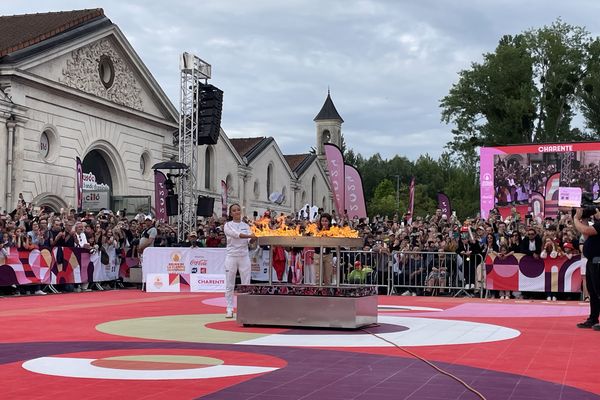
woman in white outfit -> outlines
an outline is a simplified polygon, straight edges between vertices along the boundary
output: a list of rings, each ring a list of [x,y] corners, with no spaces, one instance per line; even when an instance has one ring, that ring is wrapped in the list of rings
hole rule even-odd
[[[250,284],[250,279],[251,265],[248,248],[249,240],[257,238],[251,231],[249,225],[241,220],[241,209],[240,205],[236,203],[231,205],[229,209],[230,220],[224,226],[224,231],[227,241],[227,252],[225,261],[226,281],[226,289],[225,293],[226,305],[226,318],[232,318],[234,305],[234,293],[236,274],[239,270],[242,284]]]

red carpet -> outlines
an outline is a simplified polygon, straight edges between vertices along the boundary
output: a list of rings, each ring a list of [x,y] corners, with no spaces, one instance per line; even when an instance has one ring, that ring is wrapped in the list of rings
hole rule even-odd
[[[410,355],[364,332],[327,330],[238,327],[233,320],[225,320],[222,294],[153,294],[132,290],[3,298],[0,352],[0,372],[3,378],[2,399],[82,398],[95,399],[311,399],[478,399],[473,392]],[[442,369],[462,379],[488,399],[600,399],[600,384],[597,377],[600,369],[600,332],[578,329],[574,325],[587,317],[587,304],[572,302],[532,302],[424,297],[380,297],[379,326],[367,329],[432,362]]]

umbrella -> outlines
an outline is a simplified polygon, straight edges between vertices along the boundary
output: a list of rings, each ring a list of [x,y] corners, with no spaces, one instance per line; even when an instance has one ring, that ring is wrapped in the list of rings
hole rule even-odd
[[[157,169],[188,169],[188,167],[186,164],[175,161],[163,161],[165,162],[160,162],[152,166],[152,169],[156,170]]]

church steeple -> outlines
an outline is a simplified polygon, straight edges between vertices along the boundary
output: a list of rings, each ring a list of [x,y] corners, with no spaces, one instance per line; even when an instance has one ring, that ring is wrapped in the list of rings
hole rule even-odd
[[[344,121],[336,109],[331,98],[329,87],[327,97],[320,111],[314,119],[315,122],[325,120],[339,120],[342,124]]]
[[[341,147],[341,125],[344,121],[336,109],[331,97],[329,87],[328,90],[327,97],[320,111],[314,119],[316,125],[317,141],[317,155],[323,157],[324,157],[324,143],[331,143]]]

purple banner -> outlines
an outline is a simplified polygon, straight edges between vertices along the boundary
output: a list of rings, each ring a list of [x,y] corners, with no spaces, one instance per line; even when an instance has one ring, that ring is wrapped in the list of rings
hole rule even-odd
[[[408,224],[412,224],[414,208],[415,183],[415,178],[414,175],[411,179],[409,190],[409,195],[408,218],[407,220]]]
[[[82,162],[80,158],[76,156],[76,197],[77,211],[81,213],[83,206],[83,179]]]
[[[166,200],[168,192],[165,186],[166,176],[161,172],[156,169],[154,174],[155,188],[155,208],[156,220],[164,223],[168,221],[166,206]]]
[[[344,165],[345,175],[345,208],[348,213],[348,218],[352,219],[356,216],[362,218],[367,216],[362,181],[360,174],[352,165]]]
[[[450,217],[452,210],[451,204],[449,199],[447,195],[446,194],[442,192],[438,192],[437,196],[438,202],[438,209],[442,210],[442,215],[446,215],[447,218],[451,218]]]
[[[226,182],[227,181],[221,180],[221,193],[222,213],[222,217],[226,218],[228,213],[227,207],[228,199],[228,186]]]
[[[345,172],[343,157],[341,150],[336,146],[327,142],[324,146],[325,153],[327,161],[327,166],[332,187],[332,191],[334,196],[336,210],[339,215],[343,215],[345,203],[345,192],[344,188],[345,184],[345,180],[344,176]]]

